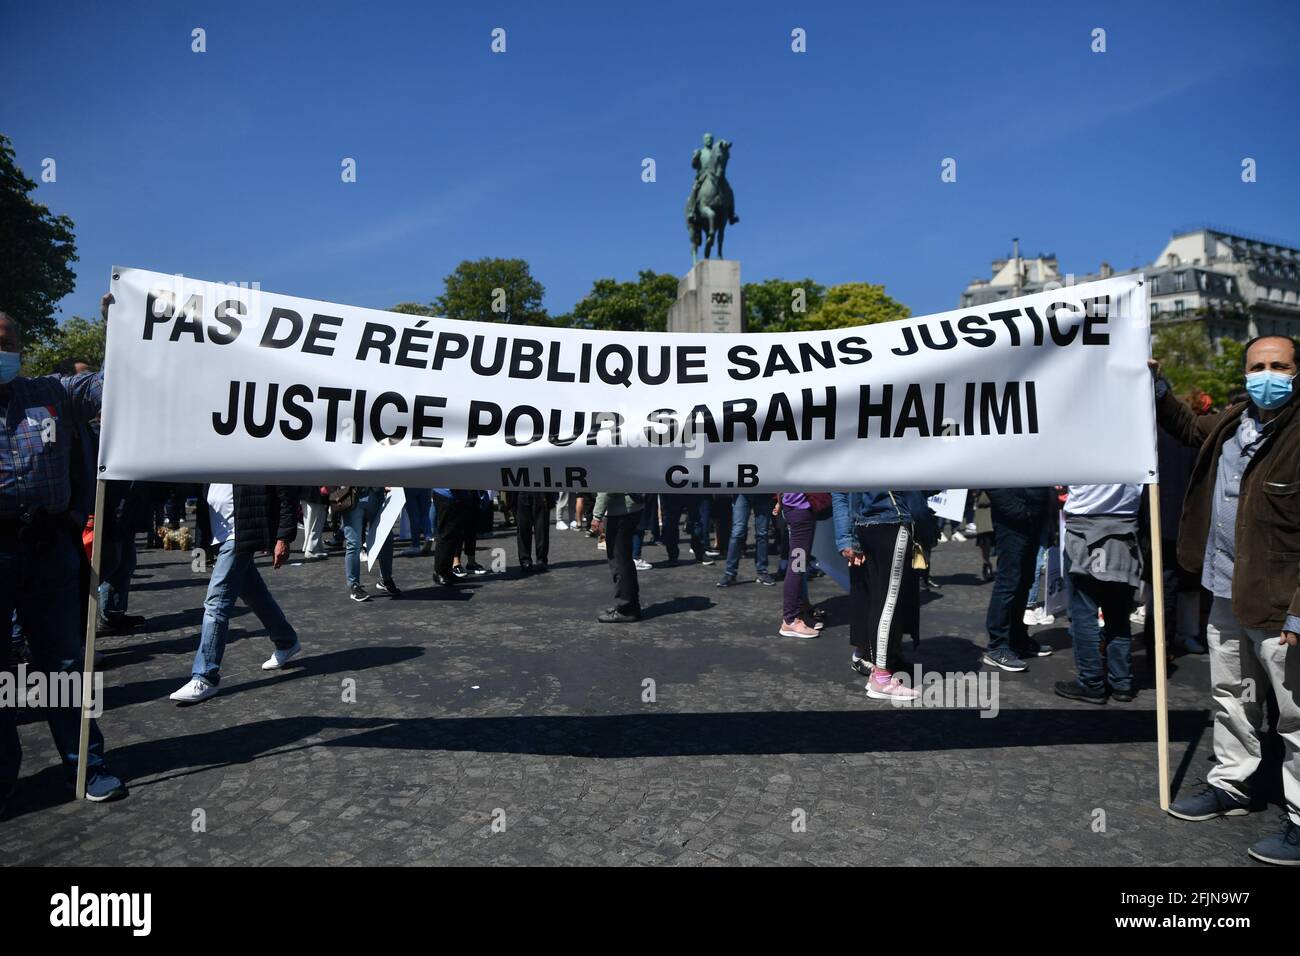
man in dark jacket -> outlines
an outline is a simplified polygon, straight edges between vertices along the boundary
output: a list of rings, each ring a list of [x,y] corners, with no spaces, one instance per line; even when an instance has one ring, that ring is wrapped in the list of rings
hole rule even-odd
[[[1288,337],[1268,335],[1247,342],[1244,371],[1249,399],[1217,415],[1196,415],[1173,394],[1155,366],[1158,422],[1182,442],[1200,448],[1186,494],[1178,539],[1178,564],[1201,575],[1201,582],[1214,596],[1207,632],[1213,705],[1215,763],[1202,790],[1179,799],[1169,808],[1172,816],[1195,821],[1248,813],[1251,808],[1251,780],[1260,764],[1264,702],[1271,687],[1279,704],[1276,730],[1286,747],[1282,772],[1287,817],[1282,831],[1257,842],[1248,852],[1260,861],[1300,866],[1300,638],[1300,406],[1292,390],[1297,372],[1297,343]]]
[[[988,648],[983,657],[983,662],[1013,673],[1028,669],[1023,658],[1051,655],[1051,648],[1030,638],[1023,617],[1034,574],[1041,528],[1053,491],[1050,487],[988,489],[997,555],[996,577],[986,617],[986,626],[989,636]]]
[[[194,660],[191,681],[170,696],[172,700],[185,704],[195,704],[216,694],[220,678],[219,669],[225,648],[230,614],[236,600],[241,598],[266,628],[275,647],[270,658],[261,665],[264,670],[278,670],[301,650],[300,641],[253,563],[256,553],[273,550],[273,568],[282,567],[296,533],[298,493],[296,487],[213,484],[203,487],[197,511],[198,541],[217,552],[204,605],[204,615],[200,645]]]

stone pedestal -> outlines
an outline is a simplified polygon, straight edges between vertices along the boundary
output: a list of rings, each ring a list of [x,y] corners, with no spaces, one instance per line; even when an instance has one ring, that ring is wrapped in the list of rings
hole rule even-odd
[[[679,282],[677,300],[670,309],[667,320],[667,331],[685,333],[708,332],[744,332],[744,324],[741,300],[740,263],[734,260],[707,260],[699,260]]]

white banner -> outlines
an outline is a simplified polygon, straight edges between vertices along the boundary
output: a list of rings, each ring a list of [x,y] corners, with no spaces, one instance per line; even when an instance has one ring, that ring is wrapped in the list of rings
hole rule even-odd
[[[927,501],[929,508],[938,519],[964,523],[968,489],[947,489],[929,497]]]
[[[324,484],[420,486],[686,492],[1014,486],[1153,481],[1156,470],[1146,287],[1139,275],[1113,278],[962,310],[849,329],[771,334],[614,333],[434,319],[335,304],[140,270],[113,270],[99,475],[106,479]]]

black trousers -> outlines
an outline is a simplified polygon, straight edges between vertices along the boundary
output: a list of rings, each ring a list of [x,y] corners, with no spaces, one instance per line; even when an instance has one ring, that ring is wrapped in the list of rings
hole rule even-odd
[[[890,523],[867,525],[857,529],[859,545],[865,559],[862,564],[850,567],[850,641],[861,657],[868,658],[878,668],[887,669],[897,661],[903,628],[899,611],[912,554],[912,537],[908,525]]]
[[[606,516],[604,524],[607,558],[615,589],[616,607],[619,611],[630,612],[640,609],[638,578],[632,555],[633,536],[640,534],[639,526],[642,519],[641,511],[624,515]]]
[[[536,561],[545,565],[548,559],[550,527],[550,495],[543,492],[519,492],[514,495],[514,507],[518,552],[518,558],[521,564],[532,560],[534,541],[536,548]]]
[[[456,499],[439,498],[437,511],[438,521],[434,566],[435,573],[448,580],[452,579],[452,568],[453,558],[459,554],[467,533],[477,519],[477,502],[468,502]]]
[[[701,529],[699,518],[700,504],[707,496],[687,494],[665,494],[660,496],[663,522],[662,537],[668,559],[672,561],[678,560],[680,552],[680,522],[682,514],[685,513],[688,532],[690,537],[690,548],[696,560],[703,560],[706,545],[707,529]]]
[[[995,580],[986,617],[986,627],[989,635],[988,650],[995,650],[1009,647],[1016,652],[1028,641],[1028,632],[1023,617],[1034,575],[1039,539],[1039,530],[1004,524],[995,524],[994,531],[997,553],[997,563]]]

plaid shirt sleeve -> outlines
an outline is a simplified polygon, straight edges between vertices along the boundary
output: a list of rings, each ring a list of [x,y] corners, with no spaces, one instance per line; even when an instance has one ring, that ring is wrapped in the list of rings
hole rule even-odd
[[[0,520],[15,520],[43,508],[53,512],[65,511],[69,504],[71,447],[77,427],[88,424],[99,412],[102,395],[103,373],[84,373],[73,377],[47,376],[36,378],[18,378],[10,383],[6,413],[0,428]]]

